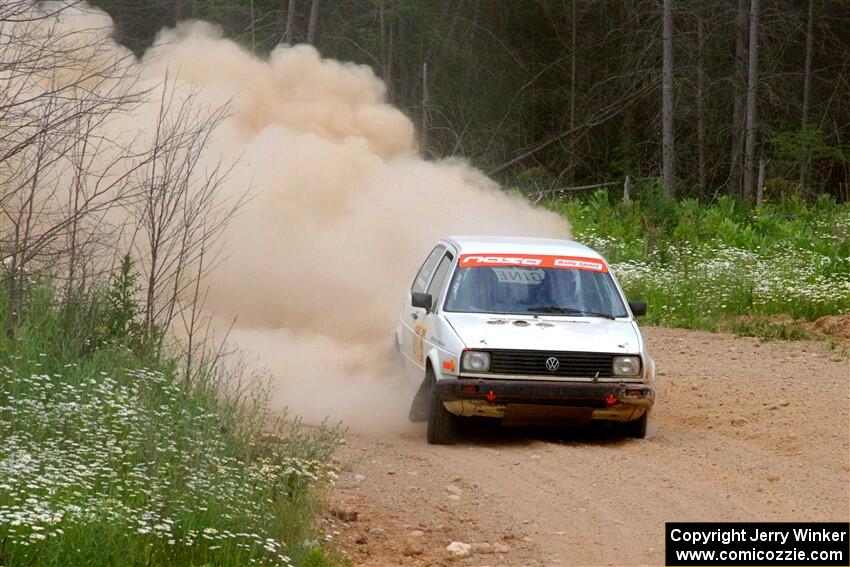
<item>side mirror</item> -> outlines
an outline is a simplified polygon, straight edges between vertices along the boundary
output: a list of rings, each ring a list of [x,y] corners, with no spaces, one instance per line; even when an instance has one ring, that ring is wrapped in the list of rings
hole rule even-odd
[[[646,315],[647,307],[647,303],[644,301],[629,301],[628,303],[633,315],[636,317]]]
[[[427,293],[419,292],[412,292],[411,299],[411,303],[413,307],[422,308],[429,312],[431,311],[433,300],[431,295]]]

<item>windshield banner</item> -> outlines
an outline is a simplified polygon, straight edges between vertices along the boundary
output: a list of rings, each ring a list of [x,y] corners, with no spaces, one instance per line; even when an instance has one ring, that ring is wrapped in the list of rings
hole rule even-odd
[[[467,254],[459,256],[459,267],[502,267],[511,266],[535,268],[548,268],[573,269],[603,272],[608,272],[606,264],[600,259],[582,257],[542,255],[505,254]]]

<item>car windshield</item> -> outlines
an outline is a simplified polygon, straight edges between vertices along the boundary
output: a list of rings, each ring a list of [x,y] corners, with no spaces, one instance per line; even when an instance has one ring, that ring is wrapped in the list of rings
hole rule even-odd
[[[456,312],[540,315],[590,316],[611,318],[627,316],[627,312],[611,276],[607,271],[542,267],[501,266],[459,267],[453,277],[444,306],[445,311]]]

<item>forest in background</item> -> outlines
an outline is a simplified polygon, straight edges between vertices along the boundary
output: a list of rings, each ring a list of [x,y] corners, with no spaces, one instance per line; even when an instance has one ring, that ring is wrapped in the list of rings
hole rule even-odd
[[[722,194],[754,200],[762,163],[766,200],[797,194],[807,198],[823,192],[845,202],[850,194],[850,2],[845,0],[542,0],[124,0],[94,0],[116,20],[116,39],[141,54],[162,27],[196,17],[220,25],[224,34],[262,55],[282,42],[314,44],[324,56],[369,65],[387,84],[387,97],[417,123],[423,152],[430,157],[463,156],[507,185],[536,192],[603,182],[662,179],[667,195],[712,200]]]
[[[96,28],[55,26],[54,18],[78,2],[34,4],[31,0],[0,1],[0,214],[0,467],[0,564],[11,566],[120,565],[345,565],[323,518],[338,469],[331,457],[342,431],[331,427],[307,428],[272,411],[271,382],[210,330],[202,279],[217,264],[218,238],[243,201],[227,202],[221,191],[231,167],[199,159],[229,109],[204,107],[200,91],[180,92],[167,77],[145,88],[132,61]],[[507,186],[571,220],[574,237],[604,253],[630,298],[649,300],[649,324],[721,330],[784,340],[824,336],[836,350],[850,343],[850,206],[847,200],[847,5],[842,2],[589,2],[454,2],[287,0],[250,2],[101,0],[117,21],[116,37],[140,55],[161,27],[189,17],[208,19],[260,56],[282,41],[314,43],[324,55],[368,64],[387,82],[387,96],[418,124],[422,151],[427,157],[464,156]],[[145,121],[149,136],[105,136],[103,125],[128,115]],[[755,208],[740,184],[765,162],[766,201]],[[631,201],[612,188],[578,195],[562,189],[608,181],[619,187],[626,175],[635,182]],[[131,246],[122,237],[126,226],[135,225]]]

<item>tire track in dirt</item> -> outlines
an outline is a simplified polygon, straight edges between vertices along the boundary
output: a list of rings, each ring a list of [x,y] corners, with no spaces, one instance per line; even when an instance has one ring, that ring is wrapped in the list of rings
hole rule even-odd
[[[626,440],[598,428],[535,431],[472,426],[459,445],[447,447],[428,446],[423,433],[379,439],[350,434],[337,456],[344,468],[333,497],[334,508],[358,511],[357,521],[344,522],[329,514],[325,527],[356,565],[663,565],[663,522],[679,520],[847,521],[850,516],[850,364],[817,342],[770,342],[702,332],[649,328],[644,331],[658,366],[658,405],[654,413],[654,433],[646,440]],[[451,540],[480,545],[470,557],[448,560],[444,550]]]

